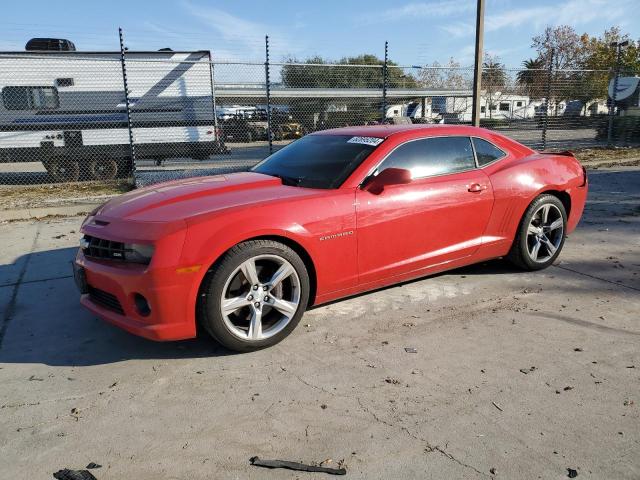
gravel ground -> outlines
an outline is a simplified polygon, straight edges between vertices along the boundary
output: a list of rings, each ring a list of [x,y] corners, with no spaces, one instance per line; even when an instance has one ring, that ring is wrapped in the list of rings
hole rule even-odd
[[[279,346],[251,354],[231,354],[204,336],[193,341],[159,344],[134,337],[96,319],[82,309],[68,269],[78,241],[79,217],[13,223],[0,229],[0,306],[0,468],[3,478],[48,478],[62,467],[81,468],[93,461],[103,466],[92,473],[99,479],[259,479],[330,478],[320,474],[261,469],[248,464],[251,456],[347,466],[347,478],[495,479],[567,478],[570,467],[583,479],[640,478],[640,168],[592,171],[590,196],[583,222],[567,242],[558,264],[538,273],[524,273],[496,260],[309,310],[295,332]]]

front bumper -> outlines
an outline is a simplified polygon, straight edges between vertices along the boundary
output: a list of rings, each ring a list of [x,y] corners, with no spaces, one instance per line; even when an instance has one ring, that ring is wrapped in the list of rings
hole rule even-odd
[[[195,283],[194,274],[177,273],[175,268],[155,268],[144,265],[98,260],[86,257],[80,249],[74,262],[84,270],[88,292],[81,295],[81,304],[97,316],[133,334],[157,341],[166,341],[192,338],[196,336],[195,315]],[[135,303],[136,294],[143,296],[149,304],[150,312],[146,315],[141,314]]]

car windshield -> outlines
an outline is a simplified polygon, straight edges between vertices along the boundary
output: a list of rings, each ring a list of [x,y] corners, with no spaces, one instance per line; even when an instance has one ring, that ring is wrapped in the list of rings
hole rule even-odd
[[[380,138],[345,135],[310,135],[293,142],[270,156],[254,167],[252,171],[281,178],[285,184],[309,188],[316,188],[327,189],[338,188],[364,159],[384,140]]]

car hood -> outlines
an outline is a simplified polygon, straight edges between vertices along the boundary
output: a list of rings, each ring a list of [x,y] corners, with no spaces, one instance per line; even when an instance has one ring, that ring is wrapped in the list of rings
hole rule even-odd
[[[190,219],[227,209],[241,208],[250,205],[300,196],[307,196],[319,191],[310,189],[287,186],[283,185],[279,178],[252,172],[243,172],[225,175],[191,178],[163,183],[135,190],[112,199],[100,208],[96,214],[96,218],[107,220],[131,220],[143,222],[167,222]]]

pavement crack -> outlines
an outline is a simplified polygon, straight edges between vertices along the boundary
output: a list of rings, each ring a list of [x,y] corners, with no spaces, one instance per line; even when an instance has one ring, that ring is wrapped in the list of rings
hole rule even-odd
[[[317,385],[311,383],[303,379],[303,378],[296,374],[291,372],[291,375],[303,384],[309,387],[323,392],[329,395],[334,396],[342,396],[337,394]]]
[[[431,449],[437,452],[454,462],[465,468],[471,469],[478,474],[484,477],[489,478],[493,478],[492,476],[479,470],[471,465],[461,461],[440,447],[436,446]]]
[[[640,288],[635,287],[618,282],[610,280],[594,275],[576,270],[565,266],[559,265],[552,265],[557,268],[558,268],[597,280],[605,282],[610,284],[640,292]]]
[[[362,410],[368,414],[377,422],[389,427],[401,430],[404,433],[411,438],[426,445],[425,450],[427,452],[437,452],[445,457],[461,466],[472,470],[482,476],[489,478],[493,478],[492,476],[479,470],[473,466],[466,463],[458,459],[439,446],[434,446],[427,440],[413,433],[407,428],[403,426],[397,425],[382,419],[372,410],[370,408],[363,404],[360,398],[356,396],[355,399]]]

